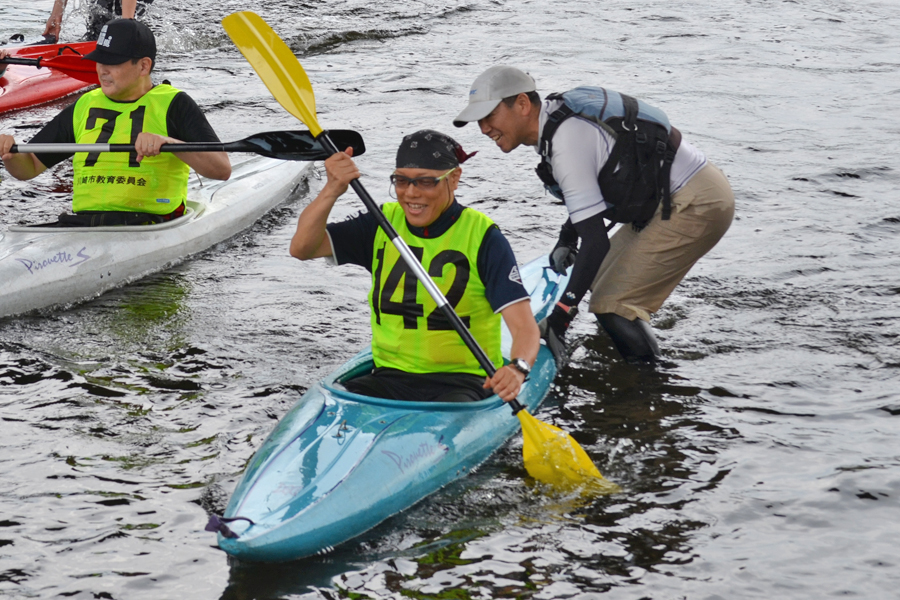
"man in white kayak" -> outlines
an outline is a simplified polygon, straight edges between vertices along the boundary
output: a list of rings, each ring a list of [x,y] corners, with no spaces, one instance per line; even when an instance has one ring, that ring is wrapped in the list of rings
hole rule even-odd
[[[536,171],[550,193],[564,202],[569,215],[552,254],[551,266],[560,273],[572,265],[572,275],[563,296],[546,321],[545,337],[562,365],[567,360],[564,336],[578,304],[590,288],[590,309],[626,360],[653,362],[660,351],[648,322],[689,270],[727,231],[734,215],[734,195],[724,174],[697,148],[683,140],[662,111],[634,98],[601,87],[582,87],[550,96],[542,104],[533,77],[511,66],[493,66],[480,75],[471,86],[468,105],[453,122],[458,128],[476,120],[483,134],[491,138],[502,152],[508,153],[521,145],[533,146],[543,158]],[[625,224],[609,239],[604,219]]]
[[[493,378],[487,379],[484,371],[371,215],[367,212],[341,222],[326,224],[333,205],[359,175],[350,149],[326,159],[327,182],[320,193],[301,213],[290,247],[291,255],[303,261],[328,256],[336,263],[361,265],[372,274],[372,289],[369,295],[375,368],[372,373],[343,383],[349,391],[371,396],[405,400],[452,402],[480,400],[494,392],[507,402],[516,397],[538,354],[539,334],[510,244],[486,215],[457,203],[454,194],[462,173],[460,163],[470,158],[452,138],[432,130],[422,130],[404,137],[397,154],[396,168],[390,179],[398,202],[383,205],[385,215],[431,276],[497,369]],[[503,367],[500,351],[501,317],[512,334],[511,363]]]
[[[0,157],[11,176],[21,180],[32,179],[54,165],[74,156],[73,215],[60,215],[59,226],[121,225],[161,222],[183,215],[190,168],[205,177],[222,180],[230,178],[231,166],[227,153],[221,152],[159,153],[161,145],[188,142],[219,142],[218,138],[200,109],[190,97],[166,83],[154,85],[150,76],[156,57],[155,39],[147,26],[135,20],[117,19],[104,26],[96,50],[84,58],[96,62],[100,88],[86,93],[50,121],[30,142],[35,143],[115,143],[134,144],[135,152],[11,154],[10,149],[16,142],[12,135],[0,135]]]

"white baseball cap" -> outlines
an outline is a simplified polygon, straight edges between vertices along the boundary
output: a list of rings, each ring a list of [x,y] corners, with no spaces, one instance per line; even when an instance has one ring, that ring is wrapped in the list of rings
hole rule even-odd
[[[477,121],[488,116],[504,98],[515,96],[519,94],[536,91],[536,83],[532,77],[519,69],[509,66],[498,65],[489,68],[480,75],[474,82],[469,93],[469,102],[467,107],[459,113],[453,123],[457,127],[462,127],[470,122]]]

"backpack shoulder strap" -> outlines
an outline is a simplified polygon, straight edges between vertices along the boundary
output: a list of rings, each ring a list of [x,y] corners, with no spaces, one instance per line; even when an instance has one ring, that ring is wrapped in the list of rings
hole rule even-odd
[[[636,99],[625,94],[621,94],[624,110],[624,114],[621,120],[615,120],[609,125],[616,135],[615,142],[605,164],[601,169],[599,177],[606,177],[615,172],[623,155],[635,142],[636,125],[638,113],[638,104]]]
[[[670,185],[671,167],[680,144],[682,136],[678,129],[672,126],[668,139],[665,145],[664,158],[660,172],[660,178],[659,182],[662,196],[662,209],[661,220],[669,220],[671,213],[671,196]]]
[[[552,155],[552,139],[561,123],[576,113],[564,102],[561,107],[549,115],[541,133],[540,152],[543,161],[548,161]],[[562,94],[557,93],[546,96],[548,100],[562,99]]]
[[[563,121],[576,113],[564,102],[561,107],[549,115],[541,134],[539,145],[541,160],[535,170],[538,176],[547,188],[553,195],[561,200],[563,199],[562,193],[553,175],[550,159],[552,155],[552,140],[558,128]],[[562,94],[556,93],[547,96],[547,100],[562,99]]]

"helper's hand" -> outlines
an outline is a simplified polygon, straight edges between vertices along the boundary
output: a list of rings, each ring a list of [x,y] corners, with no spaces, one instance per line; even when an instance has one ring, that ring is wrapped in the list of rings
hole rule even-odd
[[[493,392],[506,402],[508,402],[516,398],[521,390],[521,386],[525,379],[525,375],[520,371],[511,365],[506,365],[495,372],[493,378],[486,378],[483,388],[488,389],[493,389]]]
[[[557,369],[560,370],[567,364],[569,358],[566,346],[565,337],[568,328],[577,313],[577,307],[569,307],[567,311],[561,303],[557,303],[552,312],[538,324],[541,336],[546,341],[549,348],[553,354],[557,365]]]
[[[560,230],[558,241],[550,253],[550,267],[557,273],[561,275],[565,275],[567,269],[574,264],[578,250],[578,242],[579,238],[578,234],[570,220],[567,220]]]
[[[65,0],[57,0],[54,5],[50,15],[47,21],[43,32],[43,36],[53,36],[54,40],[59,40],[64,9],[66,4]]]
[[[48,21],[42,35],[46,38],[51,38],[58,41],[61,28],[61,22],[57,20],[58,21],[53,21],[51,16],[51,20]]]
[[[571,246],[556,246],[550,255],[550,267],[557,273],[561,275],[565,275],[567,269],[574,264],[577,254],[577,247]]]

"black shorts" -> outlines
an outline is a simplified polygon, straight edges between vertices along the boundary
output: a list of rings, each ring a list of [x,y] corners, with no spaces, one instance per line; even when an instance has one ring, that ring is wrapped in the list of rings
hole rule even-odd
[[[122,12],[121,0],[94,0],[89,15],[87,23],[87,32],[84,38],[87,41],[94,41],[98,39],[101,30],[104,24],[113,19],[120,17]],[[135,11],[135,18],[139,18],[143,16],[147,7],[154,0],[138,0]]]
[[[424,374],[412,373],[390,368],[375,368],[372,373],[343,382],[346,389],[351,392],[363,395],[398,400],[432,402],[468,402],[482,400],[493,394],[492,390],[483,388],[484,376],[461,373],[428,373]]]

